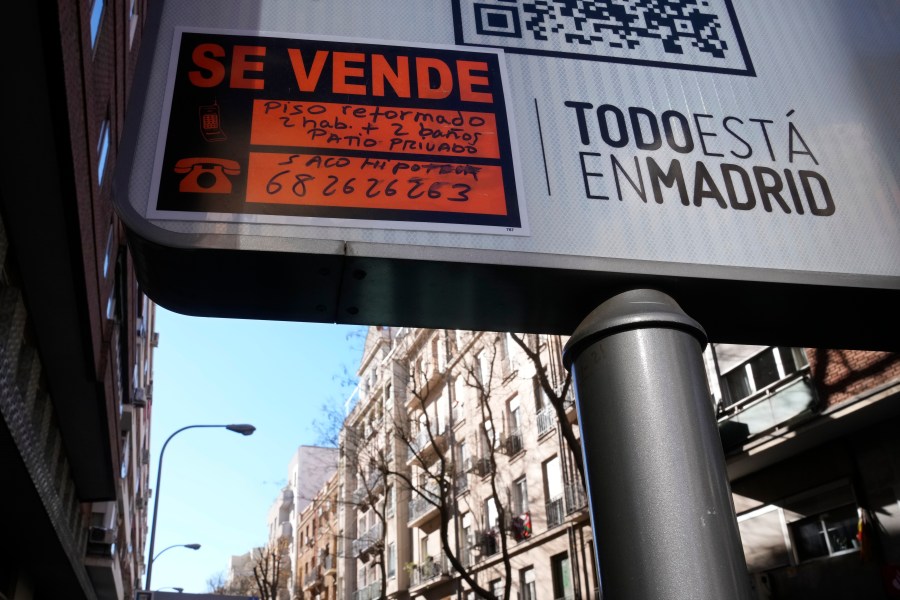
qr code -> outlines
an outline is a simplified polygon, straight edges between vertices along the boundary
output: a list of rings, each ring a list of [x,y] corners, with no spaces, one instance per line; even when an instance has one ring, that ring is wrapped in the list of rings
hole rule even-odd
[[[752,74],[752,66],[730,0],[454,0],[457,40],[460,44],[498,46],[509,52],[654,65],[697,70]]]

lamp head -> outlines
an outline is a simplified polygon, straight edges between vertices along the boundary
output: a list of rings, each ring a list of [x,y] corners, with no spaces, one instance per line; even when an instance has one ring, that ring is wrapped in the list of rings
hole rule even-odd
[[[192,543],[190,544],[185,544],[184,547],[189,548],[195,550],[197,550],[201,548],[201,544],[197,543]]]
[[[253,434],[256,429],[253,425],[247,424],[230,424],[224,427],[230,431],[239,433],[246,436]]]

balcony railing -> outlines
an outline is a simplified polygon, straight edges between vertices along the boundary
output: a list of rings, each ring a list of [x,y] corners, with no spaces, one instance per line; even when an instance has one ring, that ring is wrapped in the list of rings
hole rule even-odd
[[[537,429],[539,437],[548,433],[554,429],[556,424],[556,416],[554,408],[550,405],[548,405],[541,409],[541,411],[537,413],[536,418]]]
[[[363,535],[353,541],[352,546],[352,551],[354,556],[358,556],[367,552],[373,549],[377,543],[381,541],[383,533],[382,523],[378,522]]]
[[[442,555],[437,558],[431,557],[427,558],[421,565],[417,565],[410,570],[410,587],[414,587],[428,583],[450,573],[450,567],[446,558]]]
[[[321,579],[321,575],[317,567],[312,570],[305,576],[303,580],[303,584],[304,588],[307,588],[317,584]]]
[[[817,403],[816,395],[807,374],[803,371],[794,374],[765,388],[750,396],[726,408],[719,418],[719,429],[724,448],[729,450],[739,447],[752,438],[805,414],[811,414]]]
[[[467,491],[469,486],[468,481],[468,476],[466,472],[459,474],[455,477],[455,488],[457,493],[459,494]]]
[[[587,505],[587,497],[582,485],[577,483],[571,483],[565,485],[566,515],[571,514],[586,507]]]
[[[335,570],[337,566],[335,556],[330,554],[324,556],[321,560],[321,566],[323,570],[326,574],[331,571]]]
[[[447,433],[447,422],[431,423],[432,434],[425,430],[419,432],[414,439],[410,441],[407,456],[407,461],[410,461],[423,454],[432,447],[432,441],[435,444],[441,444],[445,441]]]
[[[522,451],[524,447],[521,431],[520,429],[513,429],[506,437],[504,441],[504,449],[507,455],[512,456]]]
[[[413,493],[413,497],[409,500],[408,511],[408,522],[412,522],[420,518],[433,510],[437,509],[436,503],[440,500],[439,494],[437,486],[429,485],[426,488]]]
[[[378,600],[381,596],[382,581],[376,581],[352,593],[352,600]]]
[[[555,527],[562,524],[565,516],[564,509],[564,504],[562,495],[551,499],[551,500],[546,503],[547,527],[550,528]]]

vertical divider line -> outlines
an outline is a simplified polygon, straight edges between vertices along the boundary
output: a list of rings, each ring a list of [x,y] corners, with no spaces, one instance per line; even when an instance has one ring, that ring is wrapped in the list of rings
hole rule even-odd
[[[548,197],[552,195],[551,191],[548,168],[547,164],[541,123],[538,104],[536,98],[534,98],[534,103],[541,146],[541,150],[544,167],[546,184],[547,184],[547,189]]]

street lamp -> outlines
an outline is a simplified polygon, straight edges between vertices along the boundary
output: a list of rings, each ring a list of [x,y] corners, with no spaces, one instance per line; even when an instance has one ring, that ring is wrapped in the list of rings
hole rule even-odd
[[[154,499],[154,505],[150,538],[150,545],[148,554],[151,558],[148,567],[146,585],[145,589],[150,590],[153,564],[153,555],[154,551],[158,509],[161,485],[161,476],[163,464],[164,452],[169,442],[178,434],[188,429],[197,428],[223,428],[233,432],[239,433],[244,436],[250,436],[256,429],[253,425],[245,424],[212,425],[208,424],[197,424],[183,427],[177,430],[168,437],[164,443],[160,452]]]
[[[179,587],[167,586],[169,587],[160,588],[155,591],[161,591],[169,589],[175,590],[178,593],[183,593],[184,589],[185,588]]]
[[[169,550],[173,548],[180,547],[188,548],[194,550],[198,550],[201,548],[201,544],[195,543],[189,544],[178,544],[172,545],[166,548],[159,552],[156,556],[151,558],[151,564],[164,553]]]

